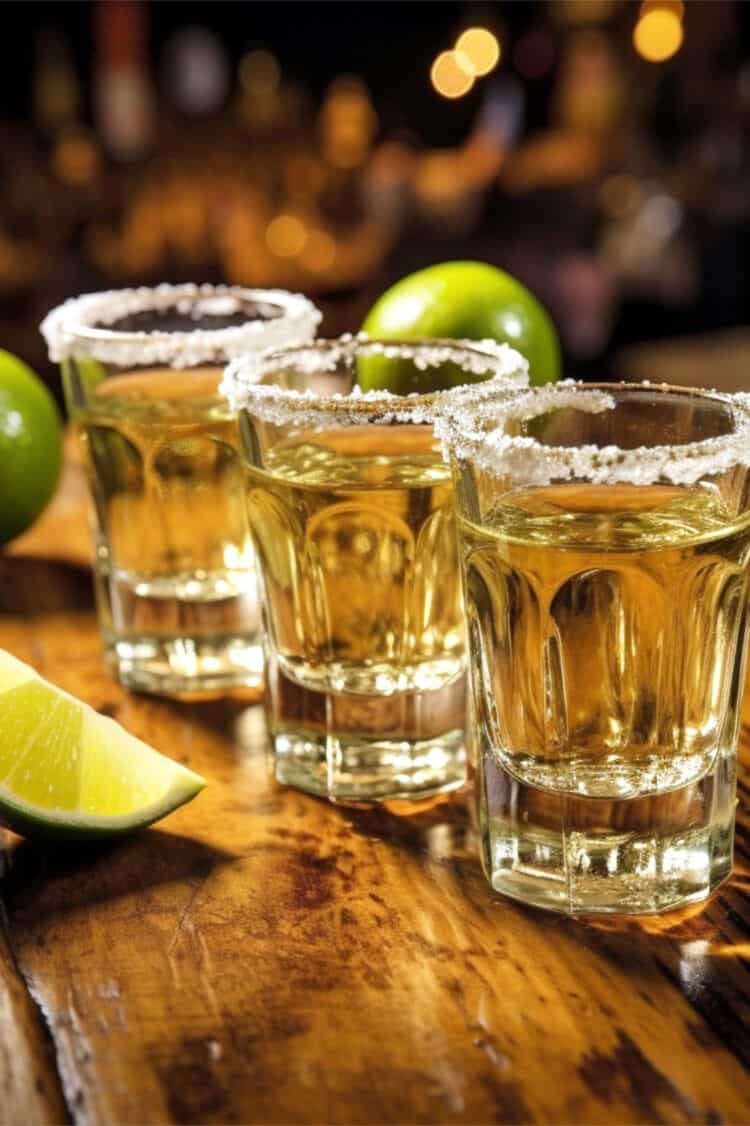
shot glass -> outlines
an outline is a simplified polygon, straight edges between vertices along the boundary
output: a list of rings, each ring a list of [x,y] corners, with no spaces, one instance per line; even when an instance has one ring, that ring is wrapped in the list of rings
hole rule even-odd
[[[458,408],[439,423],[453,470],[470,651],[473,725],[478,741],[478,812],[483,866],[493,889],[527,903],[566,912],[655,913],[705,898],[732,872],[736,752],[745,660],[750,542],[750,398],[653,385],[561,385]]]
[[[107,661],[122,683],[131,689],[180,696],[203,696],[239,686],[260,686],[263,672],[256,581],[247,524],[237,421],[218,389],[225,363],[241,352],[313,339],[321,315],[305,297],[281,292],[195,285],[165,286],[92,294],[69,301],[49,314],[41,326],[53,360],[61,363],[66,404],[81,436],[94,511],[94,573],[99,619]]]
[[[249,522],[258,564],[266,642],[268,723],[277,780],[332,799],[362,801],[421,796],[460,786],[466,778],[465,713],[465,636],[456,548],[452,485],[432,428],[437,403],[453,393],[392,395],[385,391],[361,393],[356,381],[364,368],[408,388],[415,374],[429,367],[440,381],[493,377],[505,386],[527,382],[527,362],[506,346],[449,342],[396,344],[345,338],[243,358],[230,365],[223,388],[238,412],[246,464]]]

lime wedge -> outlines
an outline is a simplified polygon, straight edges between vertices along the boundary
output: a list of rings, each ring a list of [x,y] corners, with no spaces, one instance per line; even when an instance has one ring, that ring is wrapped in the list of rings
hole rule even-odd
[[[23,835],[100,836],[127,832],[150,824],[193,798],[205,785],[205,780],[126,732],[119,724],[41,678],[34,669],[0,649],[0,822]]]

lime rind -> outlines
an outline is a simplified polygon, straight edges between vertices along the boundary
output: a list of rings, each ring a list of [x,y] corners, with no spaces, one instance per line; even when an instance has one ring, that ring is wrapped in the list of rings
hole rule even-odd
[[[83,815],[76,812],[39,810],[40,808],[21,801],[0,782],[0,825],[4,825],[21,835],[60,837],[76,839],[114,836],[139,830],[147,827],[191,800],[206,786],[205,780],[193,775],[198,780],[193,787],[175,783],[161,799],[138,811],[138,815]]]

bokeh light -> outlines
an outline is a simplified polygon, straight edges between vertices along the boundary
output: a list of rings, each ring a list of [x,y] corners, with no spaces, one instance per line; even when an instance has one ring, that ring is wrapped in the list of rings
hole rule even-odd
[[[467,58],[455,51],[444,51],[436,57],[432,66],[430,75],[433,86],[438,93],[445,98],[452,99],[460,98],[470,91],[474,84],[474,76]]]
[[[610,19],[616,6],[616,0],[556,0],[556,2],[549,5],[552,16],[562,24],[574,26],[581,26],[602,25]]]
[[[281,74],[279,64],[275,57],[270,51],[263,49],[255,49],[246,53],[239,62],[238,75],[241,86],[247,94],[258,96],[272,93],[279,84]]]
[[[463,32],[456,41],[454,51],[459,56],[457,60],[460,66],[465,69],[467,59],[471,71],[475,76],[480,77],[489,74],[497,65],[500,59],[501,50],[499,41],[493,33],[484,27],[472,27]]]
[[[325,160],[334,167],[352,169],[364,163],[367,158],[378,127],[378,117],[372,105],[365,83],[355,75],[341,75],[334,80],[329,87],[319,115],[319,123]]]
[[[280,258],[294,257],[302,251],[307,241],[307,230],[301,220],[292,214],[278,214],[268,225],[265,236],[266,245],[271,252]]]
[[[218,111],[228,94],[231,82],[231,74],[225,48],[217,36],[207,28],[195,26],[179,29],[167,43],[162,62],[165,86],[176,106],[185,113],[197,116],[206,116]]]
[[[322,229],[312,228],[308,234],[300,258],[300,262],[303,268],[313,273],[324,273],[333,266],[336,256],[336,245],[332,236]]]
[[[604,211],[609,215],[616,218],[621,218],[635,211],[642,199],[643,190],[639,181],[633,176],[626,173],[618,173],[610,176],[602,183],[599,194],[600,203]]]
[[[638,54],[648,62],[664,62],[675,54],[682,44],[684,36],[681,21],[673,11],[662,8],[655,8],[640,16],[633,33],[633,43]]]
[[[100,156],[97,144],[93,136],[86,129],[74,127],[65,131],[53,150],[52,163],[55,174],[60,181],[74,187],[81,187],[91,183],[99,172],[100,164]]]
[[[671,237],[680,225],[683,217],[682,207],[672,196],[662,193],[651,196],[644,204],[640,214],[640,223],[649,235],[663,241]]]

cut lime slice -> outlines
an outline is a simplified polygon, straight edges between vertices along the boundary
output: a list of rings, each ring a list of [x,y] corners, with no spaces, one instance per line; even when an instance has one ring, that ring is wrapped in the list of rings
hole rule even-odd
[[[206,784],[204,779],[127,733],[119,724],[42,679],[33,669],[0,649],[0,822],[23,835],[98,836],[127,832],[150,824],[193,798]]]

